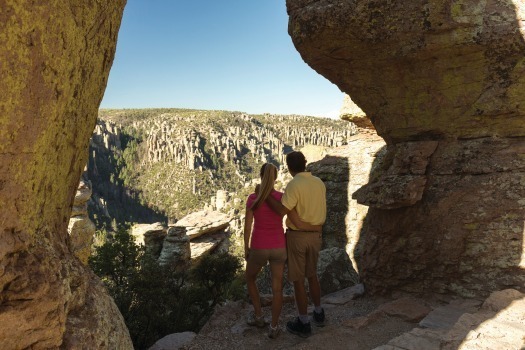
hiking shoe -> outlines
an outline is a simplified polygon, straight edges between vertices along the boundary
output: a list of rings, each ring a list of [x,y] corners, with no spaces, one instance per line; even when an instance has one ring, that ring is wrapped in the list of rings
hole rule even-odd
[[[300,320],[298,316],[294,321],[291,321],[287,322],[286,328],[289,332],[297,335],[301,337],[305,338],[309,337],[312,333],[311,331],[311,327],[310,323],[303,324]]]
[[[250,313],[249,318],[248,316],[247,324],[251,326],[255,326],[261,328],[265,326],[266,324],[266,322],[263,315],[259,316],[261,317],[256,317],[254,313]]]
[[[321,309],[323,310],[319,313],[315,312],[315,310],[314,309],[313,316],[313,320],[315,325],[319,327],[324,327],[325,325],[325,316],[324,309]]]
[[[281,331],[278,324],[274,329],[270,324],[269,328],[268,337],[272,339],[276,339],[279,335]]]

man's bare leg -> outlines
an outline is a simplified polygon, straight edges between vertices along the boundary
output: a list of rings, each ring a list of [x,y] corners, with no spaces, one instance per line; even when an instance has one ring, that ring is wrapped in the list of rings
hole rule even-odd
[[[296,302],[297,307],[299,315],[302,316],[307,315],[307,305],[308,303],[307,296],[305,288],[304,279],[301,279],[301,280],[293,282]]]
[[[318,307],[321,305],[321,295],[320,284],[317,275],[314,276],[309,278],[308,279],[310,296],[315,306]],[[295,283],[294,286],[295,288]]]

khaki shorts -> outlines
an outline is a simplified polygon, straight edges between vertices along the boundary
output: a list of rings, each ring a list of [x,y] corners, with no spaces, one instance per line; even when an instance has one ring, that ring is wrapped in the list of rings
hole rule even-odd
[[[296,231],[286,230],[286,236],[288,255],[288,277],[290,282],[298,281],[302,279],[316,276],[317,272],[317,265],[319,253],[322,243],[322,235],[320,232],[300,231]]]
[[[248,262],[254,264],[258,266],[264,266],[268,262],[271,264],[278,263],[285,264],[287,257],[287,253],[285,248],[278,248],[274,249],[250,249],[248,258]]]

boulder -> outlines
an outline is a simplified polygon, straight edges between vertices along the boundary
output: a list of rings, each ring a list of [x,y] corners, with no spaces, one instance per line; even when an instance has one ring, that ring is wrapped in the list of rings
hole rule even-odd
[[[289,33],[295,46],[307,64],[340,88],[370,117],[378,133],[390,143],[417,139],[454,138],[472,138],[492,136],[507,137],[523,136],[525,132],[523,95],[525,42],[523,38],[525,6],[520,0],[501,0],[493,2],[481,2],[474,0],[417,1],[388,2],[382,1],[360,2],[288,0]]]
[[[202,235],[220,231],[226,228],[231,218],[226,214],[216,211],[199,211],[197,212],[191,213],[181,219],[177,222],[177,226],[185,227],[187,236],[191,239],[197,238]]]
[[[149,350],[173,350],[183,348],[187,345],[191,344],[191,343],[196,336],[196,333],[188,331],[186,332],[176,333],[168,335],[164,337],[157,341],[154,345],[149,348]]]
[[[84,206],[90,198],[92,194],[92,190],[90,182],[84,178],[81,178],[79,185],[76,192],[75,198],[73,204],[75,206]]]
[[[329,294],[346,288],[354,285],[359,282],[359,277],[357,273],[353,268],[349,257],[345,250],[341,248],[334,247],[322,250],[319,254],[317,269],[317,273],[321,288],[322,295]]]
[[[68,231],[70,238],[69,245],[72,252],[86,265],[91,254],[91,249],[93,242],[96,228],[93,222],[87,216],[81,215],[83,216],[76,216],[69,219]]]
[[[157,258],[160,256],[162,249],[164,241],[167,235],[167,229],[159,222],[151,224],[137,224],[132,227],[131,232],[132,236],[134,237],[137,244],[143,244],[147,250]]]

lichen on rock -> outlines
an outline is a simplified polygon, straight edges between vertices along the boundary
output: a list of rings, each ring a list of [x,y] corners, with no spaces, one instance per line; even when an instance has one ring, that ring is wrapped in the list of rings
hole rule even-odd
[[[52,0],[38,3],[23,0],[5,2],[0,13],[0,85],[4,88],[0,98],[0,221],[0,264],[2,272],[0,279],[0,297],[4,310],[0,315],[2,346],[7,349],[81,348],[132,348],[128,332],[117,308],[93,273],[74,256],[67,244],[67,225],[81,172],[86,162],[88,141],[93,129],[115,51],[116,39],[125,1],[119,0],[110,3],[65,1]]]

